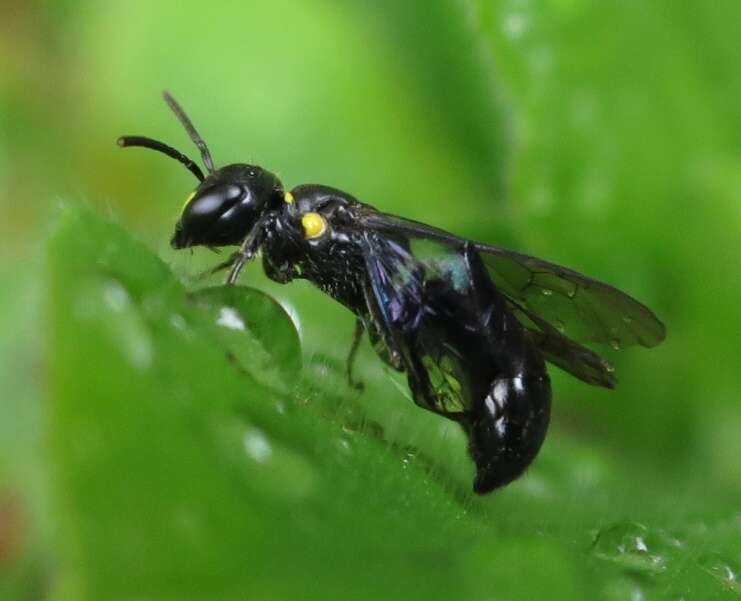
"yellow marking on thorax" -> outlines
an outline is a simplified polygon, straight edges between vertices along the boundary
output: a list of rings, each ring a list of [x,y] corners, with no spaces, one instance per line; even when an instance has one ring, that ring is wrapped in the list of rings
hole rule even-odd
[[[285,203],[290,204],[294,203],[294,197],[290,191],[286,191],[285,193],[284,191],[284,199]]]
[[[301,221],[306,239],[314,239],[319,237],[324,234],[327,228],[327,223],[323,216],[318,213],[312,212],[308,212],[302,216]]]
[[[194,191],[189,194],[184,203],[181,212],[184,212],[186,207],[196,194],[196,191]]]

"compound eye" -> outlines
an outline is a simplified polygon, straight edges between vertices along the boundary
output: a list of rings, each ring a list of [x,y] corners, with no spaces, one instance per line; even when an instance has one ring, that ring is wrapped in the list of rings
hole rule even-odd
[[[189,218],[197,218],[216,216],[223,213],[230,208],[240,199],[243,194],[243,190],[240,186],[229,184],[223,184],[199,192],[198,194],[188,199],[184,208],[184,212],[187,211]]]
[[[323,235],[327,229],[327,223],[324,217],[318,213],[310,212],[302,215],[301,221],[304,231],[305,239],[315,239]]]

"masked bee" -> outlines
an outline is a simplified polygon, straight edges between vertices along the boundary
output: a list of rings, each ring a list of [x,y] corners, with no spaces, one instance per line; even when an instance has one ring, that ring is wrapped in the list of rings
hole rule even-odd
[[[607,344],[616,349],[636,344],[652,348],[665,338],[665,327],[649,308],[615,288],[564,267],[537,258],[484,243],[470,241],[437,228],[380,211],[345,192],[325,185],[300,185],[288,191],[274,174],[258,166],[240,163],[215,168],[209,150],[178,103],[168,92],[163,96],[200,151],[207,175],[191,159],[164,143],[143,136],[125,136],[117,140],[122,147],[138,146],[157,150],[183,163],[201,182],[187,200],[171,241],[173,248],[240,246],[228,259],[213,270],[229,269],[228,284],[235,283],[243,266],[261,250],[264,272],[275,282],[287,283],[296,278],[306,279],[349,309],[358,318],[347,365],[348,380],[353,384],[352,365],[364,331],[380,358],[394,369],[405,373],[416,405],[460,424],[468,437],[470,454],[476,465],[474,492],[487,493],[516,479],[536,457],[546,434],[550,418],[551,390],[546,361],[590,384],[610,388],[616,385],[612,366],[584,344]]]

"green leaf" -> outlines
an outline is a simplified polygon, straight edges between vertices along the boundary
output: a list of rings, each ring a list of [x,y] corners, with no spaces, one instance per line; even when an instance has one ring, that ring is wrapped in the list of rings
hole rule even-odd
[[[306,408],[303,396],[287,396],[265,385],[252,371],[229,360],[221,333],[214,332],[213,309],[225,300],[243,310],[270,320],[273,341],[265,346],[293,364],[296,336],[286,314],[264,299],[240,289],[206,292],[199,298],[210,302],[205,314],[199,302],[194,304],[163,264],[116,227],[83,210],[66,211],[49,246],[50,292],[49,343],[51,456],[62,524],[61,551],[73,567],[63,588],[76,599],[111,599],[155,595],[159,598],[242,598],[246,591],[261,598],[280,597],[277,591],[305,597],[316,576],[326,565],[329,590],[355,580],[358,567],[368,560],[371,541],[381,542],[379,518],[403,537],[411,535],[410,510],[430,525],[438,523],[453,502],[438,485],[423,493],[424,505],[416,509],[410,496],[389,519],[375,513],[410,477],[419,491],[426,488],[424,469],[390,470],[400,460],[376,440],[342,432],[341,424]],[[428,537],[416,543],[422,555],[435,553],[441,541]],[[252,350],[262,343],[249,327],[238,332]],[[367,495],[366,479],[377,479],[374,495]],[[364,518],[345,535],[357,514]],[[353,551],[338,558],[338,547]],[[280,577],[273,566],[282,565]]]
[[[681,528],[676,517],[661,516],[666,504],[640,508],[634,499],[636,487],[661,491],[661,483],[644,484],[637,470],[629,480],[621,467],[587,449],[552,446],[521,481],[482,500],[470,496],[470,467],[461,444],[445,445],[449,424],[398,399],[380,415],[368,410],[393,390],[372,379],[362,400],[347,387],[341,367],[315,356],[299,374],[298,337],[287,313],[270,299],[249,289],[216,287],[188,294],[160,261],[116,226],[83,209],[65,211],[49,245],[49,393],[50,458],[59,531],[55,549],[66,561],[55,591],[58,599],[84,600],[156,599],[334,598],[352,591],[355,598],[470,599],[501,595],[512,598],[588,599],[665,591],[734,591],[735,555],[741,524],[729,519]],[[608,501],[647,522],[603,521]],[[543,566],[536,579],[529,578],[532,564]]]

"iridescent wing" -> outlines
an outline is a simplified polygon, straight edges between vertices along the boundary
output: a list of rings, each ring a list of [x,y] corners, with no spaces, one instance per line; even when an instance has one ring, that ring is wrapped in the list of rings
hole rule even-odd
[[[364,255],[370,288],[366,293],[366,302],[374,328],[380,332],[391,353],[399,357],[407,374],[415,402],[424,408],[457,420],[488,393],[491,380],[487,375],[491,370],[489,342],[484,334],[486,315],[482,313],[471,277],[462,254],[434,241],[425,250],[409,248],[405,240],[395,240],[390,236],[368,231],[364,235]]]
[[[619,348],[637,344],[651,348],[665,339],[665,326],[649,308],[618,289],[572,270],[537,258],[491,245],[474,242],[482,256],[498,289],[517,305],[524,308],[572,339],[582,342],[603,343]],[[381,213],[369,212],[361,217],[362,224],[373,229],[402,232],[408,236],[445,241],[458,245],[464,244],[465,240],[431,226]]]
[[[494,283],[507,298],[512,309],[546,359],[587,382],[609,387],[614,385],[611,366],[579,343],[605,343],[617,349],[636,344],[651,348],[665,339],[665,327],[649,308],[616,288],[588,277],[570,269],[533,257],[487,244],[473,243],[480,253]],[[412,239],[436,240],[460,248],[465,240],[431,226],[367,209],[358,217],[364,227],[390,234],[397,233]]]

